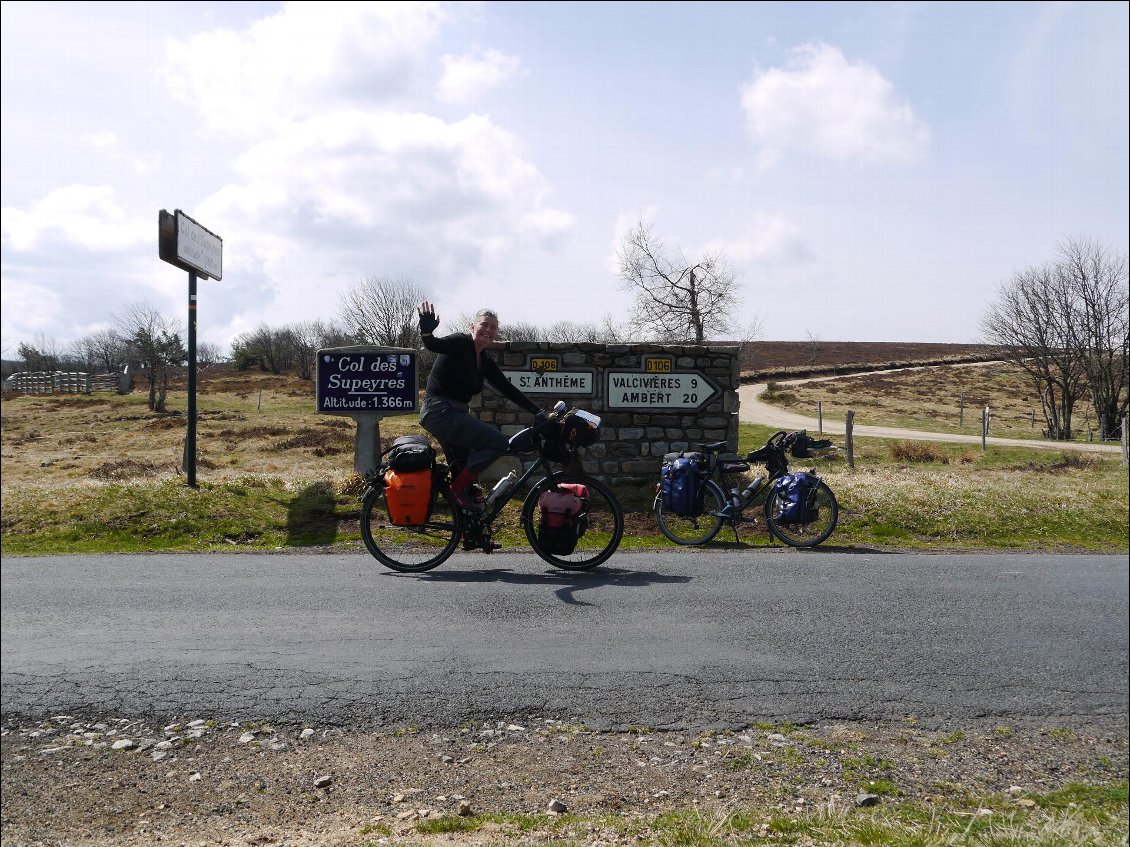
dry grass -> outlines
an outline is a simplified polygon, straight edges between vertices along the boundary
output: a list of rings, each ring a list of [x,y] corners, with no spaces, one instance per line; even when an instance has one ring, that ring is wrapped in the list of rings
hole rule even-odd
[[[130,394],[38,396],[6,394],[0,404],[2,485],[6,490],[14,486],[48,487],[69,485],[82,480],[158,480],[183,476],[187,397],[183,391],[170,391],[167,413],[154,413],[147,409],[145,392],[139,388]],[[229,371],[218,367],[199,385],[197,405],[197,467],[212,481],[239,479],[251,474],[311,478],[332,478],[351,472],[355,424],[348,418],[315,413],[314,385],[291,377]],[[387,441],[416,427],[414,414],[382,420],[382,437]]]
[[[812,380],[790,385],[777,392],[767,392],[765,400],[815,418],[820,410],[826,420],[845,420],[848,409],[854,411],[856,425],[895,426],[921,430],[981,435],[981,411],[987,406],[990,411],[989,435],[997,437],[1031,439],[1045,438],[1039,399],[1030,382],[1016,366],[997,363],[857,375],[828,380]],[[1095,425],[1095,417],[1089,403],[1084,400],[1076,406],[1073,424],[1078,440],[1087,440]]]

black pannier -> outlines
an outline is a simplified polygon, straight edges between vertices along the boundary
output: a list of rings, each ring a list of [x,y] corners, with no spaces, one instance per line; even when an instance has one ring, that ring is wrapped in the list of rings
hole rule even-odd
[[[393,445],[387,452],[387,463],[389,468],[398,472],[405,472],[422,470],[432,468],[436,457],[435,451],[428,439],[422,436],[407,435],[399,437],[394,441]]]

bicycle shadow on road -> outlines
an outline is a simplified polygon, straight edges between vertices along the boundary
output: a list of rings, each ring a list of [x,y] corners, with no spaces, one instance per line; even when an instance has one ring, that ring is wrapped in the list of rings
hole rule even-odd
[[[421,574],[390,573],[385,575],[396,578],[413,578],[425,581],[459,583],[484,583],[495,582],[512,585],[527,585],[531,586],[560,585],[554,592],[562,602],[573,605],[594,605],[577,598],[576,592],[595,589],[607,586],[641,588],[657,584],[686,584],[693,578],[682,574],[664,574],[653,570],[645,571],[616,568],[603,568],[586,572],[550,571],[542,573],[521,573],[504,567],[457,571],[428,572]]]

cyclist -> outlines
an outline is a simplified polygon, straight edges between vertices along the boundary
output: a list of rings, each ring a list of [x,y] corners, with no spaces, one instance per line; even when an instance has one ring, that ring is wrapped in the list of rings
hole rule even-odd
[[[499,319],[494,310],[482,309],[477,312],[468,333],[454,333],[440,338],[433,334],[440,322],[431,303],[426,301],[418,305],[419,326],[425,348],[438,354],[428,378],[419,417],[421,426],[436,438],[448,455],[454,477],[450,490],[461,507],[470,511],[482,510],[483,496],[475,480],[482,471],[507,452],[508,439],[501,431],[471,415],[468,404],[472,397],[482,391],[484,381],[488,382],[515,404],[536,416],[545,413],[507,379],[493,359],[484,352],[498,335]],[[464,462],[463,467],[457,471],[459,462]]]

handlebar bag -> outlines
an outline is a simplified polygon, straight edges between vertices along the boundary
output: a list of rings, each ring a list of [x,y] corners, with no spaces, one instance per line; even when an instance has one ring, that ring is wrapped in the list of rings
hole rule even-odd
[[[547,553],[560,555],[573,553],[579,539],[587,529],[588,488],[582,484],[559,484],[559,485],[542,493],[537,500],[540,516],[538,534],[539,543]]]
[[[431,503],[432,473],[430,467],[419,470],[407,471],[387,470],[384,475],[386,503],[391,523],[398,526],[419,526],[425,522]]]
[[[697,517],[703,513],[703,475],[699,460],[692,456],[680,455],[669,461],[664,462],[661,468],[661,490],[663,509],[672,513],[689,517]]]
[[[566,412],[560,419],[560,440],[573,447],[589,446],[597,441],[601,424],[601,418],[597,416],[579,409],[573,409]]]

